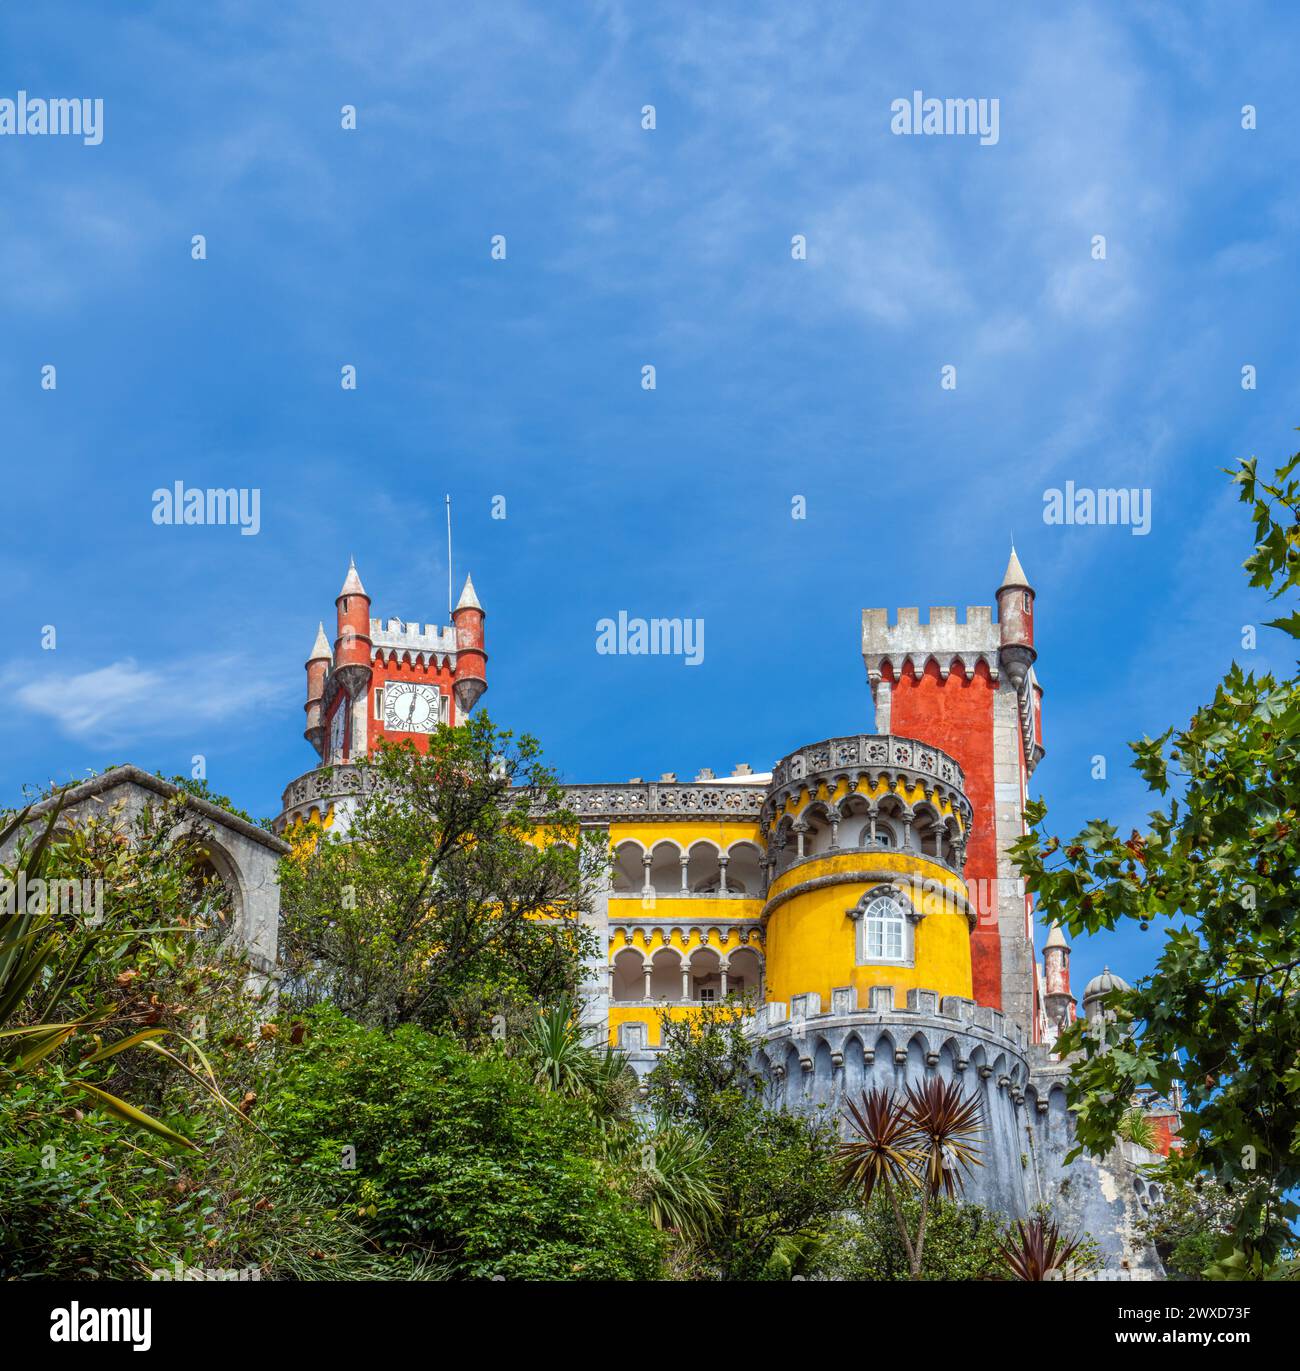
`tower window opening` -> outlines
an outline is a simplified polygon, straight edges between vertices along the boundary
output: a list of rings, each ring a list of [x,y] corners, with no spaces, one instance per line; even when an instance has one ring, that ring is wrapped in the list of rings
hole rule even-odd
[[[1031,608],[1031,600],[1029,592],[1025,591],[1023,594],[1023,609],[1025,613],[1029,613]]]
[[[882,895],[870,901],[863,913],[864,927],[864,948],[867,959],[877,961],[900,961],[904,960],[906,940],[905,916],[897,902]]]

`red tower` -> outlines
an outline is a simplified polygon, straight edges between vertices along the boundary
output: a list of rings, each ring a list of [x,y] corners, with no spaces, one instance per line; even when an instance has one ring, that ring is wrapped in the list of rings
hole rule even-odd
[[[322,710],[326,679],[333,660],[330,648],[324,633],[322,620],[318,627],[318,633],[310,655],[305,665],[307,674],[306,726],[304,736],[311,743],[318,753],[322,752],[325,731]]]
[[[371,670],[370,599],[357,573],[354,562],[350,562],[348,573],[336,601],[337,633],[334,656],[334,674],[340,687],[355,699],[369,684]]]
[[[484,625],[485,615],[475,593],[471,577],[467,577],[461,596],[452,616],[456,634],[457,656],[454,691],[456,700],[462,711],[469,712],[486,689],[486,654],[484,650]]]
[[[1033,621],[1034,595],[1013,548],[997,597],[1000,622],[994,623],[990,606],[970,606],[962,623],[953,607],[930,608],[928,623],[921,623],[918,608],[902,608],[891,626],[887,609],[867,609],[863,615],[863,653],[875,704],[877,733],[891,733],[931,743],[952,755],[962,766],[974,820],[966,848],[965,875],[979,918],[971,943],[974,996],[978,1003],[1002,1009],[1037,1039],[1043,1024],[1034,954],[1031,904],[1006,849],[1023,834],[1027,780],[1041,757],[1041,691],[1034,672]]]
[[[1049,1029],[1052,1036],[1068,1027],[1076,1018],[1077,1010],[1070,983],[1070,950],[1060,925],[1054,923],[1049,932],[1043,951],[1044,1006]]]
[[[370,616],[371,601],[352,563],[336,602],[338,635],[332,655],[321,627],[307,664],[306,737],[327,764],[335,765],[364,757],[386,739],[408,739],[423,751],[437,726],[458,724],[487,689],[483,611],[469,579],[453,617],[454,625],[445,627],[391,618],[385,622]]]

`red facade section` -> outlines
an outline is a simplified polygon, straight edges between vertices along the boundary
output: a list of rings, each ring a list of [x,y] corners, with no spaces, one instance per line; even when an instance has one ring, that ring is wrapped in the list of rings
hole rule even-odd
[[[1147,1113],[1146,1117],[1152,1126],[1155,1137],[1153,1150],[1166,1158],[1172,1150],[1182,1150],[1182,1141],[1180,1135],[1180,1120],[1178,1115],[1174,1113],[1165,1114]]]
[[[897,735],[918,739],[944,750],[957,760],[965,773],[965,792],[974,812],[973,828],[967,843],[965,877],[980,918],[971,940],[973,995],[978,1004],[1001,1009],[1001,953],[996,900],[998,858],[995,826],[996,798],[994,784],[994,698],[997,688],[983,660],[978,663],[969,682],[960,670],[953,670],[944,681],[935,662],[930,660],[919,678],[909,660],[901,677],[894,678],[886,663],[881,678],[893,681],[890,730]]]
[[[385,729],[382,717],[377,718],[375,710],[375,691],[388,682],[411,682],[435,686],[448,701],[447,722],[454,725],[457,721],[456,703],[453,689],[455,677],[451,668],[412,663],[408,660],[395,661],[379,653],[372,666],[369,699],[369,736],[372,750],[383,740],[396,741],[409,740],[421,753],[428,749],[429,736],[423,733],[391,732]]]

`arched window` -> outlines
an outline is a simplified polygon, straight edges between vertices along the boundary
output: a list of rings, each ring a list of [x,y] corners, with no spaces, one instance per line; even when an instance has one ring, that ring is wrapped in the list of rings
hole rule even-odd
[[[894,900],[886,896],[880,896],[870,901],[864,910],[864,948],[866,957],[871,960],[901,961],[904,957],[906,924],[902,909]]]
[[[915,916],[906,898],[886,888],[878,887],[873,891],[866,892],[857,906],[847,912],[857,925],[857,960],[859,965],[886,963],[904,965],[913,965],[913,925]]]

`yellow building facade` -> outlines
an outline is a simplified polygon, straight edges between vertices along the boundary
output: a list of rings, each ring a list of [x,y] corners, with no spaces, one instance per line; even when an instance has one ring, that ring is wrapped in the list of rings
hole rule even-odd
[[[704,772],[689,784],[666,776],[656,783],[574,787],[567,798],[584,823],[607,826],[613,871],[600,922],[608,940],[607,993],[594,984],[597,1014],[604,1009],[610,1042],[634,1052],[660,1047],[662,1018],[688,1018],[710,1003],[787,1004],[806,996],[829,1008],[838,994],[866,1007],[883,987],[900,1007],[919,989],[944,997],[971,998],[970,934],[976,919],[961,872],[971,813],[956,760],[913,739],[863,735],[825,740],[784,757],[767,775],[741,771],[723,780]]]

